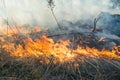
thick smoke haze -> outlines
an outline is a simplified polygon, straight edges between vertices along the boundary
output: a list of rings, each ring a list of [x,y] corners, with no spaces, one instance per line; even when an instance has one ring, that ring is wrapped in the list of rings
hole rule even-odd
[[[0,18],[2,19],[6,19],[8,17],[9,22],[15,22],[19,24],[29,24],[33,26],[49,26],[51,27],[56,25],[56,23],[53,16],[52,15],[50,9],[48,8],[48,4],[47,0],[0,0]],[[56,16],[59,21],[59,22],[64,20],[65,21],[75,22],[81,19],[92,19],[96,17],[100,12],[111,12],[111,10],[110,8],[112,5],[109,0],[54,0],[55,5],[54,12]],[[116,12],[115,10],[114,12]]]

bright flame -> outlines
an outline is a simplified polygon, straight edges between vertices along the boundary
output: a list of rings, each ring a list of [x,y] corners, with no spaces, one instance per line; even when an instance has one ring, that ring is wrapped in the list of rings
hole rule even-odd
[[[90,48],[88,47],[84,48],[81,46],[79,46],[75,49],[73,49],[69,47],[71,43],[69,40],[64,40],[66,41],[60,40],[59,40],[56,42],[54,42],[52,38],[48,38],[46,35],[42,35],[40,38],[34,39],[30,38],[30,37],[20,40],[19,39],[19,38],[15,40],[15,38],[12,39],[12,41],[6,40],[4,39],[6,38],[0,38],[0,41],[5,43],[3,44],[1,44],[4,49],[9,52],[11,56],[22,57],[20,58],[34,56],[38,58],[41,56],[45,56],[48,57],[52,56],[56,58],[56,61],[54,62],[59,62],[63,63],[69,61],[74,61],[77,56],[81,55],[85,57],[99,58],[116,59],[120,59],[120,56],[116,54],[119,54],[119,51],[120,47],[119,46],[112,50],[113,51],[106,50],[104,49],[100,51],[100,50],[94,48]],[[39,31],[41,31],[40,29],[38,30],[37,29],[36,27],[34,31],[38,32]]]

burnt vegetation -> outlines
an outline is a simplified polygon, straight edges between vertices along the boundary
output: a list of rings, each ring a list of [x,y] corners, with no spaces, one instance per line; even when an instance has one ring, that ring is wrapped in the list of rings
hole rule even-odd
[[[120,80],[120,31],[120,15],[116,14],[102,13],[95,18],[94,19],[91,25],[87,23],[83,24],[79,22],[74,23],[70,22],[67,23],[73,26],[76,26],[76,24],[79,24],[78,28],[76,29],[71,28],[71,29],[65,26],[61,23],[59,21],[53,10],[55,6],[53,0],[46,0],[48,1],[48,5],[55,20],[58,26],[58,28],[53,29],[49,29],[40,31],[39,29],[35,29],[28,25],[19,26],[15,26],[19,33],[15,33],[14,29],[11,28],[8,21],[7,22],[8,30],[13,32],[11,34],[7,33],[7,35],[1,34],[0,37],[0,80]],[[65,53],[64,49],[62,51],[63,53],[59,53],[59,50],[55,50],[58,51],[55,55],[52,51],[53,50],[54,52],[54,48],[59,49],[59,45],[61,50],[63,48],[62,47],[69,51],[70,55],[66,56],[67,53],[63,54]],[[25,30],[25,29],[29,30],[28,33],[21,33],[23,32],[18,30],[19,28]],[[63,46],[63,42],[67,40],[71,44]],[[108,30],[109,34],[107,35],[103,34],[104,30]],[[111,20],[108,20],[104,15],[111,17]],[[77,51],[78,46],[82,46],[79,49],[84,51]],[[75,58],[71,57],[67,57],[72,55],[75,55]],[[101,23],[106,24],[104,25],[100,25]],[[19,52],[18,54],[13,54],[16,53]],[[113,3],[118,5],[119,6],[117,3]],[[41,44],[43,43],[47,43],[45,44]],[[41,46],[42,45],[42,48],[40,48]],[[28,45],[31,44],[31,46]],[[36,43],[38,42],[39,44]],[[55,46],[58,45],[57,47]]]
[[[34,80],[32,79],[41,80],[95,80],[93,79],[98,80],[119,80],[120,78],[120,60],[119,58],[117,59],[114,58],[110,59],[105,56],[104,55],[99,58],[91,57],[88,56],[83,54],[79,54],[78,56],[73,59],[63,63],[59,62],[58,58],[51,54],[48,56],[45,54],[41,56],[37,57],[34,55],[29,56],[27,57],[11,56],[11,52],[10,54],[8,49],[7,51],[5,47],[4,49],[4,44],[8,42],[9,40],[9,43],[14,43],[14,47],[17,48],[21,44],[24,50],[26,49],[26,43],[23,41],[29,38],[27,37],[26,37],[22,34],[13,34],[14,39],[10,37],[5,36],[1,37],[7,40],[5,41],[7,42],[1,43],[0,60],[0,79],[3,80]],[[49,34],[49,30],[47,34],[46,31],[36,32],[32,31],[32,33],[26,34],[30,36],[28,37],[31,38],[34,42],[37,38],[38,40],[41,34],[41,37],[44,32],[46,35],[47,37],[52,38],[54,39],[55,43],[58,43],[58,39],[62,39],[64,40],[69,39],[71,43],[69,47],[67,48],[76,49],[78,45],[80,45],[84,48],[82,49],[88,49],[85,47],[96,48],[100,50],[107,49],[110,51],[112,50],[114,45],[112,44],[116,43],[119,47],[120,41],[116,39],[104,38],[102,39],[100,38],[96,35],[94,35],[98,33],[88,32],[76,32],[57,34]],[[120,57],[120,52],[119,48],[115,48],[116,53],[114,54]],[[58,61],[57,63],[54,61]],[[73,54],[75,53],[70,53]]]

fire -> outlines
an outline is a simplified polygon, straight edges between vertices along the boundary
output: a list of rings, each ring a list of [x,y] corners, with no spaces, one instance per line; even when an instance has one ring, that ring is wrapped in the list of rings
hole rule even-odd
[[[38,58],[44,56],[48,57],[48,59],[51,55],[52,56],[54,57],[56,61],[54,61],[55,63],[58,62],[65,63],[63,62],[74,61],[76,60],[74,59],[78,57],[76,56],[82,55],[83,57],[90,58],[98,58],[96,59],[100,58],[115,59],[120,59],[120,56],[116,54],[119,54],[119,49],[120,49],[119,45],[117,48],[117,46],[111,51],[103,49],[104,50],[100,50],[93,48],[88,48],[90,47],[83,48],[82,46],[78,45],[79,46],[75,49],[74,49],[70,47],[71,43],[70,40],[58,40],[57,42],[53,42],[55,41],[51,38],[48,38],[47,35],[44,34],[38,38],[34,39],[30,37],[28,37],[24,39],[18,40],[20,39],[12,36],[9,41],[8,40],[4,38],[0,38],[1,43],[4,43],[0,45],[2,46],[2,48],[9,52],[11,56],[20,57],[20,58],[24,58],[32,56],[34,56]],[[39,29],[35,28],[34,31],[42,31]],[[18,34],[17,31],[16,34]]]
[[[36,56],[37,57],[44,55],[48,57],[52,55],[55,57],[60,58],[58,59],[62,62],[64,59],[65,61],[69,58],[70,59],[75,56],[72,54],[71,55],[71,50],[66,47],[70,44],[68,40],[66,41],[64,41],[60,40],[59,43],[54,43],[53,39],[49,38],[48,38],[44,35],[42,35],[39,39],[35,39],[34,41],[30,38],[25,39],[24,41],[25,47],[24,45],[24,49],[22,45],[18,45],[17,48],[16,48],[12,46],[11,47],[12,50],[9,50],[12,56],[27,57],[31,56],[32,55]]]

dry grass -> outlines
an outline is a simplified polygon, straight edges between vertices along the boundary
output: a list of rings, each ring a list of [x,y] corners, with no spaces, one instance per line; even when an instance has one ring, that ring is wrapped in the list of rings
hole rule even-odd
[[[9,55],[11,54],[9,53],[2,47],[1,46],[0,55],[0,80],[120,80],[120,60],[116,60],[112,59],[113,60],[102,58],[96,58],[98,59],[91,57],[86,57],[87,55],[85,56],[80,54],[73,60],[71,60],[67,62],[62,63],[58,62],[56,63],[53,61],[57,61],[57,58],[52,55],[50,56],[43,55],[39,57],[32,56],[21,58],[17,57],[13,57]],[[35,37],[40,36],[40,33],[36,34],[35,32],[33,35],[33,33],[29,35],[32,36],[32,39],[37,38]],[[92,37],[88,38],[88,36],[85,36],[83,35],[82,41],[84,41],[84,38],[89,40],[88,41],[92,39]],[[24,40],[23,36],[19,35],[17,35],[18,39],[18,41],[21,41],[21,36],[23,40]],[[97,41],[91,41],[90,43],[92,44]],[[8,39],[5,39],[7,43],[8,41]],[[77,43],[73,40],[74,41],[73,43],[74,45],[74,42]],[[98,43],[95,44],[99,45]],[[72,46],[71,44],[72,48],[73,48],[73,45]],[[12,40],[11,38],[10,40]],[[18,45],[17,43],[16,45]],[[15,44],[15,41],[14,42]]]
[[[0,54],[0,80],[120,80],[120,60],[114,60],[100,59],[86,58],[82,56],[81,55],[77,57],[75,61],[71,62],[62,63],[58,63],[54,64],[54,62],[53,62],[55,58],[53,56],[51,57],[53,58],[44,56],[42,57],[36,58],[33,56],[27,58],[23,58],[11,57],[6,51],[2,50],[2,52]],[[49,63],[46,63],[46,61],[49,61]]]

